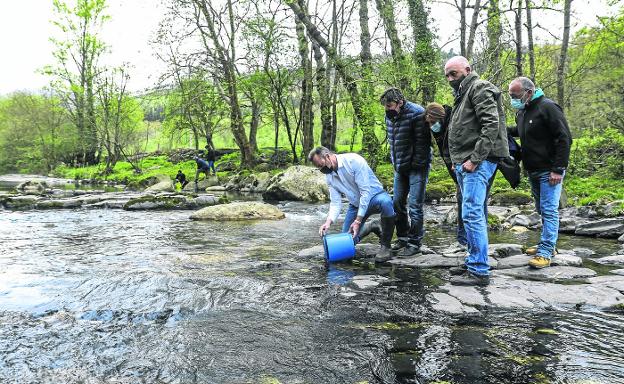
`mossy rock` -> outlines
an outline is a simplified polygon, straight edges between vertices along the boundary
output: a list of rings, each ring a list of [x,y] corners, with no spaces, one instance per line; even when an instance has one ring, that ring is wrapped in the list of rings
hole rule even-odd
[[[508,191],[503,191],[497,193],[491,197],[491,204],[496,205],[510,206],[514,206],[530,204],[532,201],[532,197],[528,192],[510,190]]]
[[[147,195],[141,197],[129,200],[123,207],[124,210],[151,210],[156,209],[160,210],[179,209],[188,209],[189,202],[186,197],[178,195],[170,196],[159,196]]]
[[[448,184],[440,183],[433,184],[427,185],[426,189],[425,200],[427,202],[435,201],[439,201],[444,198],[452,194],[453,190]]]
[[[270,204],[259,202],[236,202],[232,203],[206,207],[193,213],[190,218],[194,220],[225,221],[254,220],[277,220],[285,218],[285,214],[276,207]]]

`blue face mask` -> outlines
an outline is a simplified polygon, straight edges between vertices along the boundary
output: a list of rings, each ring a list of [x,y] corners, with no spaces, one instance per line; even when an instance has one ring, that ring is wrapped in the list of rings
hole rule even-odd
[[[431,125],[431,128],[430,126],[431,131],[435,133],[439,133],[440,132],[442,127],[441,126],[440,122],[436,122],[435,124]]]
[[[512,108],[520,110],[520,109],[524,109],[525,105],[525,103],[520,99],[511,99],[511,106]]]

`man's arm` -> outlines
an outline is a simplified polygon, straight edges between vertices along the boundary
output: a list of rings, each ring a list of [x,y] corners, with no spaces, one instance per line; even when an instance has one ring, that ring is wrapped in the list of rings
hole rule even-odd
[[[328,187],[330,195],[330,206],[328,214],[325,223],[320,226],[319,230],[319,234],[322,236],[337,219],[340,213],[342,204],[342,197],[339,191],[328,182]]]
[[[572,138],[567,121],[560,106],[553,102],[554,103],[546,103],[544,106],[545,113],[549,122],[548,127],[554,139],[554,148],[555,152],[552,171],[561,174],[563,169],[567,168],[569,161],[571,142],[572,144]]]
[[[474,150],[469,159],[472,163],[477,164],[486,159],[492,150],[493,144],[499,134],[498,98],[500,97],[500,92],[492,85],[487,83],[475,84],[472,101],[477,119],[481,128],[479,139],[476,142]]]

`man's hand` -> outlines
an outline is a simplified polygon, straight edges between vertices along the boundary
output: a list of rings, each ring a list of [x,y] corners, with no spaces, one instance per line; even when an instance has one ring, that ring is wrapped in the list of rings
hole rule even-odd
[[[475,164],[470,160],[466,160],[462,165],[462,169],[467,172],[471,173],[477,168],[477,164]]]
[[[320,226],[319,231],[319,235],[321,236],[325,235],[325,234],[328,230],[331,224],[331,221],[329,220],[327,220],[324,224]]]
[[[355,238],[359,232],[361,221],[357,220],[353,220],[355,221],[350,225],[349,229],[349,233],[351,234],[353,238]]]
[[[564,176],[555,172],[550,172],[549,179],[549,184],[553,186],[558,184],[562,182],[563,177]]]

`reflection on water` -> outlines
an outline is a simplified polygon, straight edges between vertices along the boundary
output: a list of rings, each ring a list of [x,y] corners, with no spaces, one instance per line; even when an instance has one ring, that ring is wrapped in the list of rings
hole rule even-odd
[[[431,311],[424,296],[449,277],[444,270],[418,270],[345,263],[326,270],[322,259],[297,257],[297,251],[321,243],[316,233],[328,207],[289,202],[280,207],[287,213],[285,220],[247,223],[219,223],[190,221],[188,212],[131,212],[116,210],[85,210],[1,212],[0,220],[0,383],[146,382],[179,383],[396,383],[425,383],[441,381],[456,383],[483,383],[576,382],[582,380],[609,383],[624,382],[624,320],[617,314],[563,311],[486,312],[476,316],[444,316]],[[580,245],[606,253],[614,246],[612,241],[563,238],[567,248]],[[370,291],[352,286],[353,276],[374,274],[389,278]],[[452,231],[440,227],[428,231],[426,241],[431,246],[452,241]],[[497,242],[536,242],[536,232],[519,235],[493,234]]]

